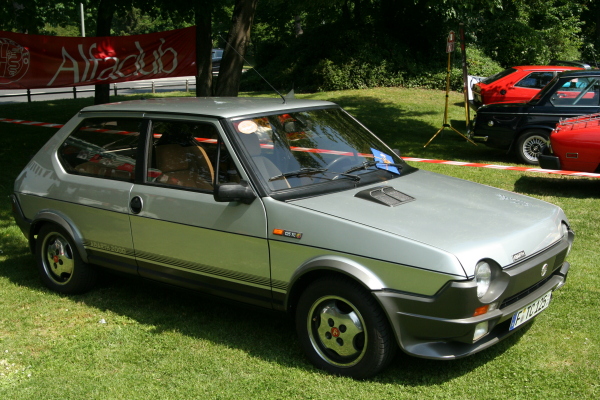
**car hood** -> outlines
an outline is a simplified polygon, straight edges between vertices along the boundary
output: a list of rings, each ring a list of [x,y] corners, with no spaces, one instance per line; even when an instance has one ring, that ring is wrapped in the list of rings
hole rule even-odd
[[[506,191],[426,171],[418,171],[409,175],[380,184],[332,194],[294,201],[295,205],[371,227],[431,246],[452,254],[459,260],[468,276],[472,276],[477,262],[484,258],[493,260],[503,267],[533,255],[559,240],[561,236],[560,223],[567,218],[559,207],[536,199]],[[379,186],[390,186],[413,199],[392,207],[358,196]]]

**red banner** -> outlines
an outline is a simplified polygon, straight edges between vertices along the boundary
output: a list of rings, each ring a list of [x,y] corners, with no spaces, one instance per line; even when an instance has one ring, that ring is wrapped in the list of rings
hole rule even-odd
[[[195,75],[195,27],[144,35],[105,37],[62,37],[22,34],[0,31],[0,89],[23,89],[74,86],[111,83],[136,80]]]

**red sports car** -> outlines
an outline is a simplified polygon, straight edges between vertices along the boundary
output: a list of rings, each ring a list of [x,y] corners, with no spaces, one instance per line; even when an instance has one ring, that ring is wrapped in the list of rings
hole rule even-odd
[[[557,124],[556,128],[550,133],[550,146],[546,146],[542,154],[538,158],[541,167],[545,169],[564,170],[598,173],[600,170],[600,113],[597,113],[563,120]]]
[[[472,88],[473,92],[473,103],[477,108],[485,104],[504,102],[527,102],[534,96],[555,77],[557,73],[569,70],[583,70],[584,68],[569,66],[515,66],[489,77],[485,78],[478,83],[474,84]]]

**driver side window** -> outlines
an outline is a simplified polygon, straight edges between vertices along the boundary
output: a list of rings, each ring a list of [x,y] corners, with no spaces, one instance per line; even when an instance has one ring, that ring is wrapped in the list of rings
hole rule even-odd
[[[218,183],[239,182],[239,173],[225,147],[222,143],[219,161],[217,160],[218,156],[219,134],[216,126],[210,123],[198,122],[164,121],[152,121],[152,137],[149,152],[147,174],[148,183],[202,191],[212,191],[217,172],[218,171]],[[216,162],[220,162],[219,169]]]

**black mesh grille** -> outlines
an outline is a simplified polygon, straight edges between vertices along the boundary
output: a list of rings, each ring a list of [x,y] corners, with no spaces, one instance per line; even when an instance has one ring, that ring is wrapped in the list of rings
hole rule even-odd
[[[534,285],[528,288],[517,294],[505,299],[500,306],[500,310],[516,302],[532,293],[551,279],[554,275],[553,274],[540,281]]]

